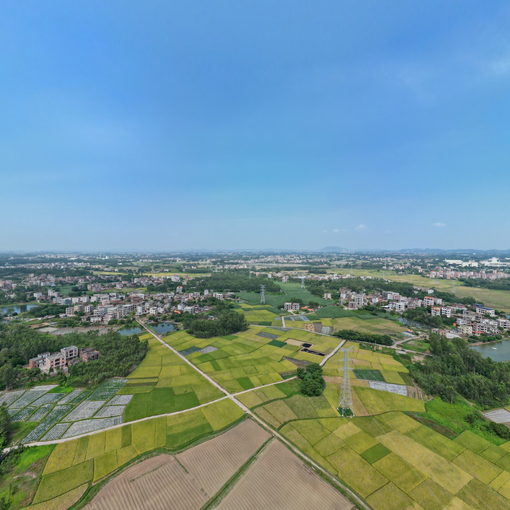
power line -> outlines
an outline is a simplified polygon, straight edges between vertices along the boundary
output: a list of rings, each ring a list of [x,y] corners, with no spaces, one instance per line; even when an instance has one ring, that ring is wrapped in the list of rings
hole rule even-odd
[[[349,366],[349,354],[350,348],[346,349],[340,349],[344,353],[343,374],[343,379],[341,393],[339,401],[339,410],[344,417],[352,413],[351,409],[352,405],[352,392],[350,382],[349,370],[353,370]]]

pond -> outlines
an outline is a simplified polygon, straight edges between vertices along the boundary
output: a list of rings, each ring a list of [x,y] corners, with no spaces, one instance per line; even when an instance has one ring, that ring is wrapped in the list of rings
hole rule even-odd
[[[161,322],[163,323],[155,324],[150,324],[149,322],[148,326],[157,333],[161,335],[169,333],[175,330],[175,325],[169,322]]]
[[[502,342],[486,344],[486,345],[471,346],[471,350],[472,349],[478,352],[483,356],[493,359],[495,361],[510,361],[510,340],[502,341]]]
[[[132,327],[130,328],[125,328],[118,330],[118,333],[123,336],[137,335],[143,332],[142,328],[138,327]]]
[[[167,322],[157,323],[150,323],[146,325],[157,333],[163,335],[171,332],[176,329],[173,323]],[[118,330],[118,333],[124,336],[137,335],[142,333],[143,329],[137,326],[138,327],[125,328]]]
[[[10,305],[0,306],[0,316],[4,316],[15,315],[22,313],[37,307],[39,305],[33,304],[27,304],[23,305]]]

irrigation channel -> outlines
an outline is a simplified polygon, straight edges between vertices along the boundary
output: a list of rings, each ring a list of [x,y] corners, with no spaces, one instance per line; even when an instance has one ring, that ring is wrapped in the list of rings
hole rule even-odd
[[[358,507],[367,510],[371,510],[371,507],[342,482],[331,474],[316,462],[305,454],[270,425],[250,410],[249,408],[236,398],[237,395],[269,386],[286,382],[291,379],[268,384],[233,394],[229,392],[211,377],[195,365],[177,350],[167,343],[157,334],[141,321],[137,320],[138,324],[149,333],[165,347],[171,351],[213,385],[226,396],[185,410],[154,416],[147,417],[129,422],[122,423],[102,430],[103,431],[121,427],[130,424],[154,419],[160,417],[180,414],[197,409],[228,398],[265,429],[287,446],[292,452],[316,470],[334,486],[340,487]],[[92,435],[99,431],[95,431],[70,438],[29,443],[23,446],[39,446],[51,444],[57,444],[77,439],[81,437]],[[332,352],[321,361],[320,365],[322,366],[345,344],[346,340],[341,340]],[[12,448],[17,448],[17,446],[4,449],[4,453],[8,451]]]

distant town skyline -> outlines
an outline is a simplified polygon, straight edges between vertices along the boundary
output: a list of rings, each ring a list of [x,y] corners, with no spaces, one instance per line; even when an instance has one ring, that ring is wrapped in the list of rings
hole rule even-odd
[[[0,8],[0,110],[0,250],[155,251],[245,249],[319,250],[330,245],[352,250],[421,248],[448,249],[510,249],[508,118],[510,107],[510,5],[506,2],[419,2],[415,0],[376,1],[260,2],[249,4],[222,1],[201,4],[94,0],[5,1]]]

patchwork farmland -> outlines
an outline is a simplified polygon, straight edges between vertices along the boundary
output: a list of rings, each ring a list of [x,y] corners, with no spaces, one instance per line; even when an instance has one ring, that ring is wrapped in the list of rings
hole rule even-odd
[[[224,396],[221,392],[195,371],[181,359],[154,339],[149,333],[140,337],[149,339],[149,350],[143,361],[139,365],[128,377],[125,387],[119,393],[133,396],[126,408],[124,418],[126,422],[146,417],[174,412],[189,408],[215,400]]]
[[[307,510],[311,508],[318,508],[326,510],[349,510],[355,508],[351,503],[330,485],[322,479],[286,448],[281,442],[274,440],[269,444],[232,489],[219,504],[217,508],[221,510],[256,510],[264,508],[275,508],[283,510]]]
[[[127,380],[120,378],[106,381],[93,391],[77,389],[67,393],[60,393],[56,385],[37,386],[28,390],[17,390],[0,394],[0,404],[5,404],[14,422],[32,423],[34,427],[25,437],[21,438],[21,443],[28,443],[36,441],[48,441],[75,436],[86,433],[107,428],[122,423],[124,410],[132,397],[131,395],[115,396],[119,389],[123,387]]]
[[[52,508],[71,491],[76,490],[78,500],[83,486],[88,487],[110,475],[126,464],[148,453],[158,449],[166,449],[170,451],[180,450],[193,442],[222,430],[234,424],[243,417],[242,411],[234,404],[227,399],[202,408],[173,416],[149,419],[58,444],[48,458],[38,487],[33,500],[34,504],[46,504],[41,507]]]
[[[330,357],[323,369],[327,384],[323,396],[307,398],[299,393],[299,381],[291,377],[299,363],[322,360],[338,346],[338,339],[301,330],[285,330],[272,327],[252,326],[246,331],[226,337],[198,339],[180,330],[165,337],[165,341],[230,392],[271,430],[280,435],[338,481],[341,486],[362,498],[372,510],[423,510],[492,508],[505,510],[510,504],[510,442],[492,442],[468,430],[449,436],[420,419],[428,404],[412,383],[406,368],[391,356],[349,342],[350,360],[354,418],[343,418],[338,414],[339,385],[344,368],[341,351]],[[353,508],[352,503],[319,477],[276,438],[267,443],[270,435],[250,419],[237,424],[246,414],[232,398],[225,399],[171,416],[151,418],[146,408],[140,421],[58,444],[48,458],[31,506],[43,510],[69,506],[74,502],[91,509],[160,508],[171,498],[177,508],[261,508],[276,500],[280,508]],[[185,384],[188,368],[196,378],[190,384],[210,385],[223,398],[223,393],[163,345],[154,339],[146,359],[102,409],[128,404],[127,410],[137,396],[150,395],[158,386],[173,390]],[[230,430],[201,444],[196,443],[226,429]],[[163,376],[165,367],[171,367],[175,376]],[[135,395],[127,402],[126,392]],[[73,412],[80,414],[79,404]]]
[[[246,420],[223,434],[175,455],[159,455],[134,465],[105,485],[87,507],[91,510],[107,509],[112,510],[135,510],[140,508],[163,509],[168,508],[168,501],[174,501],[172,508],[185,510],[199,509],[220,490],[223,486],[256,452],[271,435],[251,420]]]
[[[358,368],[350,374],[353,385],[353,418],[341,418],[336,410],[339,395],[338,382],[344,364],[340,353],[330,359],[324,369],[329,381],[324,396],[308,398],[288,391],[288,395],[265,394],[260,389],[242,396],[243,400],[260,417],[280,432],[304,453],[356,492],[375,510],[464,508],[468,509],[487,508],[506,509],[510,504],[510,443],[495,444],[467,430],[454,437],[448,437],[413,418],[409,413],[425,413],[425,401],[403,394],[409,385],[383,382],[397,379],[390,374],[397,374],[405,383],[408,375],[405,367],[388,355],[363,349],[354,344],[346,344],[351,350],[351,365]]]
[[[295,374],[297,365],[291,361],[318,362],[322,361],[322,356],[331,352],[338,343],[338,339],[298,330],[284,330],[273,328],[251,326],[248,330],[231,336],[202,339],[195,338],[183,331],[176,332],[165,337],[165,341],[184,355],[194,364],[209,375],[229,391],[233,393],[280,381]],[[303,344],[310,344],[315,352],[321,354],[314,354],[303,350]],[[298,342],[288,342],[295,338]]]

